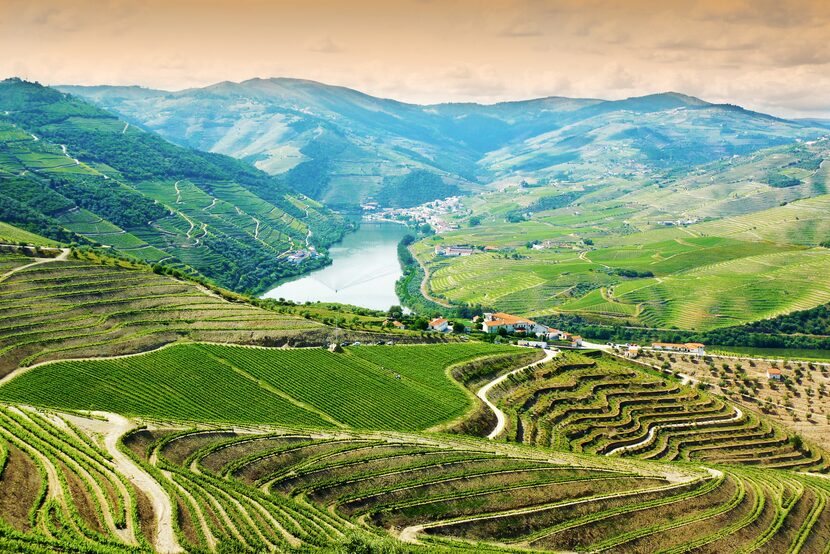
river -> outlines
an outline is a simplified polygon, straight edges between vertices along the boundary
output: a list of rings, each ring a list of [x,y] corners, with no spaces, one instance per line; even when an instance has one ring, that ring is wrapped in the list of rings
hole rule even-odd
[[[397,244],[409,230],[401,224],[378,222],[363,222],[355,233],[348,234],[341,242],[328,249],[333,264],[282,284],[264,294],[262,298],[282,298],[297,302],[316,301],[345,303],[380,310],[387,310],[390,306],[400,304],[395,291],[395,282],[403,275],[397,255]]]

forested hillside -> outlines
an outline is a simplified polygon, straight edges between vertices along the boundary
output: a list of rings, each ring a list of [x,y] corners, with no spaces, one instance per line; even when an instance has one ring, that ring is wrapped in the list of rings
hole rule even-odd
[[[63,242],[86,242],[107,246],[149,262],[159,262],[204,274],[223,285],[237,290],[260,291],[280,279],[324,263],[324,257],[310,257],[299,265],[284,259],[293,250],[316,246],[320,251],[343,235],[345,227],[343,220],[314,201],[294,191],[246,163],[221,155],[201,152],[172,144],[152,133],[143,131],[84,101],[42,85],[11,79],[0,84],[0,219]]]

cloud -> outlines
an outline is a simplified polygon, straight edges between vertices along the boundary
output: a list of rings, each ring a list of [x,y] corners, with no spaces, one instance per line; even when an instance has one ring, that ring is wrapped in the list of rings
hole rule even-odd
[[[492,67],[487,65],[475,67],[464,65],[450,68],[443,72],[443,80],[447,83],[446,87],[450,93],[456,96],[463,96],[482,99],[489,99],[502,96],[508,92],[505,78],[497,73]]]
[[[693,16],[701,20],[748,26],[760,25],[771,28],[789,28],[819,25],[826,22],[830,13],[824,0],[729,0],[721,1],[699,0],[690,11]]]
[[[523,18],[519,19],[515,19],[503,26],[498,33],[499,36],[514,38],[533,37],[540,36],[543,34],[539,22]]]
[[[795,44],[782,45],[780,49],[776,49],[770,52],[769,59],[773,66],[782,67],[790,67],[810,65],[825,65],[830,63],[830,47],[825,40],[821,40],[814,43],[810,42]]]
[[[312,52],[327,53],[327,54],[344,52],[342,46],[335,42],[328,36],[324,36],[308,42],[306,46],[308,50]]]

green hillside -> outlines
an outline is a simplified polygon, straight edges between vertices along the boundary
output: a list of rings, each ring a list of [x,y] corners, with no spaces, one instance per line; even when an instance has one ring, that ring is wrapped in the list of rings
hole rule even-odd
[[[16,80],[0,82],[0,211],[5,221],[64,242],[85,241],[113,248],[144,261],[165,263],[204,274],[224,286],[238,290],[259,291],[281,279],[323,263],[323,258],[312,258],[299,265],[284,260],[288,252],[310,246],[325,247],[342,236],[344,222],[317,203],[284,187],[266,174],[230,158],[175,146],[79,99],[39,85]]]
[[[256,308],[248,304],[229,301],[196,283],[154,273],[148,268],[112,259],[98,260],[80,253],[69,254],[64,259],[15,252],[1,252],[0,260],[0,376],[21,365],[29,365],[47,360],[134,353],[184,339],[224,342],[257,342],[281,344],[289,340],[323,344],[328,330],[318,323],[288,314],[281,314]]]
[[[539,350],[471,341],[442,344],[385,344],[386,337],[363,332],[359,339],[385,343],[332,352],[319,346],[350,331],[336,331],[308,319],[253,307],[240,296],[89,250],[8,245],[0,256],[0,357],[4,379],[0,383],[0,550],[31,553],[241,552],[454,552],[569,551],[684,552],[693,549],[818,553],[830,543],[828,504],[830,459],[820,432],[802,438],[787,418],[767,416],[748,403],[689,384],[656,367],[590,351],[546,354]],[[826,380],[826,370],[810,366],[809,380],[797,390],[787,380],[767,386],[805,393]],[[702,238],[693,245],[732,252],[739,240]],[[504,426],[495,441],[481,438],[496,427],[498,419],[484,397],[504,415]],[[669,268],[684,267],[682,243],[666,259]],[[824,414],[823,393],[808,402]],[[314,348],[263,348],[287,343]],[[786,249],[761,256],[794,255]],[[483,389],[506,371],[512,374]]]
[[[583,183],[551,192],[549,187],[521,186],[464,199],[478,225],[470,226],[471,215],[462,212],[453,219],[462,228],[420,241],[412,250],[430,272],[429,287],[433,295],[456,304],[480,305],[494,309],[538,317],[566,312],[604,321],[653,327],[704,330],[741,324],[818,306],[830,301],[828,293],[826,244],[830,235],[830,212],[827,208],[826,159],[830,158],[827,139],[784,147],[778,147],[672,174],[671,178],[631,186],[608,180]],[[500,251],[481,251],[470,257],[449,258],[434,254],[435,245],[469,244],[482,248],[495,246]],[[762,177],[771,173],[799,175],[799,183],[781,189]]]
[[[1,221],[0,222],[0,243],[5,244],[22,244],[40,246],[48,246],[53,247],[59,245],[56,241],[48,239],[44,237],[24,230],[20,228]]]
[[[648,373],[636,365],[609,358],[594,359],[570,353],[559,357],[551,364],[521,374],[494,392],[494,397],[513,417],[505,433],[508,440],[606,456],[631,456],[655,460],[687,460],[715,463],[738,463],[821,472],[830,471],[830,456],[818,449],[796,444],[786,432],[750,411],[740,409],[716,397],[665,378],[654,372]]]

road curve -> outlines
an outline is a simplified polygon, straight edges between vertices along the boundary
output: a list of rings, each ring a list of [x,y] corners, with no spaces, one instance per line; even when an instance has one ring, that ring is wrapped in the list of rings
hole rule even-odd
[[[420,290],[421,294],[424,298],[441,306],[448,308],[453,308],[452,304],[440,299],[434,297],[429,294],[428,285],[430,273],[426,265],[419,260],[412,251],[411,246],[409,248],[410,253],[425,274],[420,284]]]
[[[69,415],[68,418],[80,426],[103,436],[106,449],[112,457],[115,468],[139,489],[146,494],[153,506],[153,510],[156,520],[156,534],[154,548],[159,553],[171,554],[178,553],[183,551],[177,540],[172,520],[173,509],[170,498],[158,482],[118,448],[118,441],[121,436],[135,427],[134,423],[127,418],[118,414],[103,412],[89,412],[102,420],[92,419]]]
[[[558,355],[558,351],[546,349],[544,358],[540,360],[511,371],[500,376],[484,385],[477,393],[477,397],[483,401],[494,413],[497,419],[497,424],[493,431],[486,437],[489,439],[494,439],[501,434],[505,427],[506,423],[506,419],[505,415],[493,402],[488,399],[487,395],[489,391],[503,382],[511,376],[538,364],[546,363]]]

